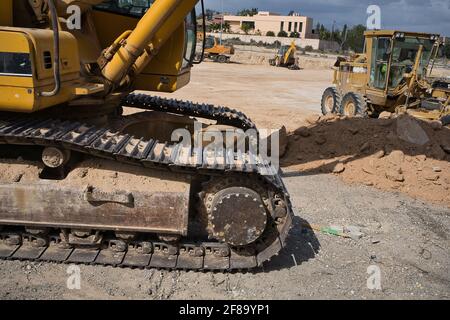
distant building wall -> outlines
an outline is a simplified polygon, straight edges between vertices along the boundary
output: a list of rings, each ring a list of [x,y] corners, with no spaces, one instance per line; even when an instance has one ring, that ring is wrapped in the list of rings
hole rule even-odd
[[[255,27],[250,33],[253,34],[257,34],[266,35],[269,30],[277,34],[281,31],[285,31],[289,34],[292,32],[298,32],[303,39],[310,38],[314,38],[313,31],[313,19],[305,16],[296,15],[290,16],[283,16],[267,12],[260,12],[254,16],[224,16],[224,20],[230,24],[230,31],[233,33],[244,33],[241,28],[244,23],[248,23]]]
[[[222,39],[226,39],[239,38],[241,41],[249,43],[252,41],[262,42],[271,44],[278,40],[282,45],[290,45],[295,40],[296,45],[304,49],[307,46],[311,46],[315,50],[322,50],[337,51],[341,48],[338,43],[333,41],[328,41],[316,39],[302,39],[279,37],[273,37],[253,35],[237,34],[233,34],[225,33],[222,35]],[[219,33],[209,33],[214,36],[219,37]]]

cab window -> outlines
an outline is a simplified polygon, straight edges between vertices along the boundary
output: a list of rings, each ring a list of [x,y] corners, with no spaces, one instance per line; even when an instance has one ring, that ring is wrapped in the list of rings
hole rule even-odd
[[[28,53],[20,53],[0,52],[0,76],[4,75],[13,76],[17,76],[32,77],[32,70],[30,56]]]
[[[155,0],[108,0],[98,5],[94,6],[95,9],[102,10],[123,15],[135,17],[139,18],[143,16],[154,1]]]
[[[374,38],[372,44],[372,54],[371,69],[369,85],[372,87],[380,89],[385,89],[386,85],[388,70],[389,59],[391,47],[391,38],[383,37],[378,38]]]
[[[214,37],[209,36],[209,37],[206,38],[205,45],[205,49],[209,49],[213,48],[215,44]]]
[[[195,9],[185,18],[185,27],[186,31],[185,38],[186,38],[185,43],[186,43],[185,47],[185,51],[184,55],[182,68],[186,68],[190,67],[194,59],[196,48],[197,41],[197,37],[196,32],[197,32],[196,19],[196,14]]]
[[[391,69],[390,73],[389,86],[391,88],[395,88],[404,82],[404,74],[409,73],[413,70],[417,57],[418,52],[421,45],[423,46],[423,49],[419,67],[417,71],[418,75],[422,75],[431,57],[434,45],[434,42],[429,39],[421,39],[417,37],[408,37],[401,39],[396,39],[393,47]]]

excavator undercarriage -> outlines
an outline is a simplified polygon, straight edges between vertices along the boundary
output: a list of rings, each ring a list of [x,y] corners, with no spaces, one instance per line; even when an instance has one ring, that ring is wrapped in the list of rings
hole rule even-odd
[[[285,244],[293,214],[288,193],[277,170],[267,158],[249,150],[260,138],[255,124],[241,112],[227,108],[151,96],[137,91],[172,92],[188,84],[195,54],[197,30],[195,8],[198,0],[155,0],[142,7],[142,1],[94,0],[3,0],[0,7],[0,258],[151,268],[207,270],[250,269],[261,265],[279,252]],[[244,139],[245,149],[235,148],[234,139],[211,148],[207,141],[198,138],[198,133],[214,131],[223,136],[230,131],[253,131],[256,135]],[[82,17],[79,30],[64,26],[70,19],[67,9],[78,5]],[[180,129],[197,144],[187,144],[183,136],[174,136]]]
[[[218,270],[245,269],[254,268],[278,253],[284,244],[291,225],[292,211],[288,194],[278,173],[267,176],[268,164],[261,160],[255,163],[244,154],[240,157],[228,152],[209,154],[202,149],[185,148],[179,143],[171,143],[150,138],[144,139],[122,132],[74,121],[14,115],[10,120],[5,114],[0,123],[0,150],[15,149],[20,158],[7,159],[1,164],[0,195],[2,202],[0,209],[0,257],[4,259],[24,259],[78,263],[90,263],[118,266]],[[127,128],[128,118],[146,121],[159,116],[161,110],[169,110],[173,115],[196,116],[241,129],[253,128],[254,124],[243,114],[230,109],[141,95],[131,94],[123,100],[124,105],[147,110],[143,113],[117,117],[111,121],[111,127]],[[27,166],[26,175],[21,169]],[[132,179],[138,179],[135,186]]]

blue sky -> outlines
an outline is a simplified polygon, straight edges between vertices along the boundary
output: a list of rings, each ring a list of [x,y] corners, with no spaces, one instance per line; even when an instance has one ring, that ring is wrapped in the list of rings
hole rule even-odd
[[[230,12],[235,12],[240,9],[247,8],[256,7],[262,10],[273,11],[286,14],[293,9],[301,14],[313,17],[315,25],[318,21],[326,25],[330,28],[334,20],[340,28],[346,23],[350,25],[361,24],[366,24],[367,16],[366,11],[368,6],[372,4],[380,6],[382,15],[381,18],[382,28],[387,29],[398,29],[408,31],[419,31],[433,33],[438,33],[446,36],[450,36],[450,0],[389,0],[371,1],[363,0],[359,1],[355,0],[317,0],[311,1],[297,0],[223,0],[224,10]],[[221,0],[205,0],[205,4],[206,8],[220,10],[221,6]]]

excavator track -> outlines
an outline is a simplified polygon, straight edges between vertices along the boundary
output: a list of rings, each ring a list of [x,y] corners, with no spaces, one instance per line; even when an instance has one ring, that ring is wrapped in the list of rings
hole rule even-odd
[[[130,94],[123,99],[122,104],[124,106],[147,110],[164,112],[168,112],[176,114],[195,117],[199,117],[211,120],[217,121],[218,124],[231,126],[245,130],[250,129],[256,129],[256,125],[242,112],[226,107],[217,107],[210,104],[204,104],[194,103],[190,101],[186,101],[173,99],[168,99],[155,96],[151,96],[146,94]]]
[[[74,151],[95,158],[107,159],[146,168],[185,173],[195,176],[209,177],[214,180],[239,178],[249,184],[255,185],[257,190],[266,190],[271,196],[284,203],[284,211],[271,214],[264,232],[254,243],[241,247],[232,246],[226,243],[197,241],[183,238],[177,243],[167,243],[146,234],[141,234],[138,238],[128,241],[124,241],[105,231],[105,235],[98,246],[68,246],[63,240],[63,229],[53,229],[46,235],[29,233],[21,226],[8,226],[0,230],[0,259],[46,261],[64,263],[97,264],[119,267],[201,270],[243,270],[257,267],[277,254],[285,245],[292,221],[293,213],[288,193],[279,174],[264,160],[255,160],[251,156],[216,150],[213,155],[200,148],[184,147],[180,144],[140,138],[77,122],[54,119],[42,119],[23,116],[0,120],[0,144],[51,147]],[[140,95],[129,95],[123,105],[149,110],[156,110],[211,119],[241,128],[255,128],[254,124],[243,115],[227,108],[217,108],[207,105],[199,106],[195,104]]]

